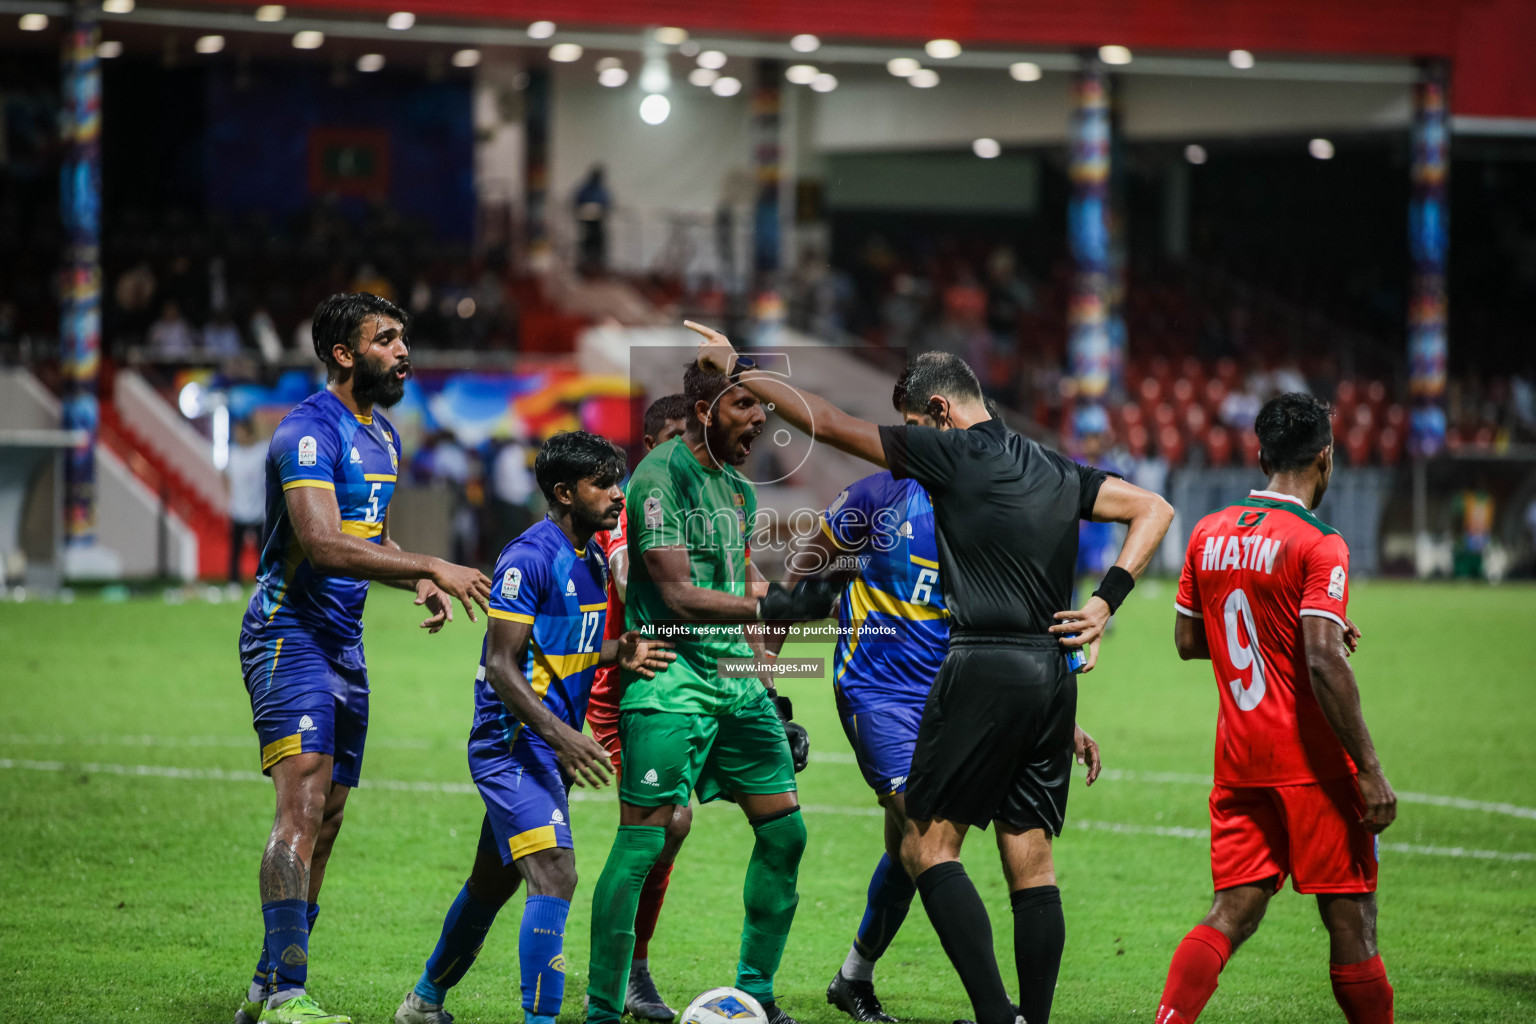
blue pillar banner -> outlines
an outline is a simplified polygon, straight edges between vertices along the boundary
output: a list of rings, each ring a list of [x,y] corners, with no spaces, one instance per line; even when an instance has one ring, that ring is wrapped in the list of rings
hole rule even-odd
[[[1102,65],[1095,59],[1086,57],[1074,83],[1070,175],[1072,190],[1068,213],[1068,240],[1075,267],[1074,283],[1068,314],[1068,364],[1080,400],[1093,401],[1103,398],[1111,383],[1112,349],[1108,318],[1108,279],[1110,247],[1108,211],[1110,154],[1110,123],[1107,81]]]
[[[1436,63],[1425,66],[1424,77],[1416,88],[1413,126],[1409,238],[1412,276],[1408,311],[1409,389],[1412,402],[1409,447],[1415,458],[1437,455],[1446,441],[1446,419],[1443,407],[1447,372],[1447,319],[1446,268],[1448,241],[1447,181],[1449,166],[1449,138],[1445,65]]]

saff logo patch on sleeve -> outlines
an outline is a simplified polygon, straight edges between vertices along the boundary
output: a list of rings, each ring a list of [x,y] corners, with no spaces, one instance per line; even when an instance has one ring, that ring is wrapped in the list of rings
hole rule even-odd
[[[845,488],[836,497],[829,507],[828,511],[830,515],[834,515],[845,505],[849,498],[849,491]]]
[[[1328,590],[1328,596],[1335,600],[1343,600],[1346,582],[1346,571],[1342,565],[1336,565],[1332,570]]]
[[[654,495],[644,498],[643,507],[645,526],[649,529],[656,529],[661,527],[663,522],[663,514],[659,496]]]
[[[298,445],[297,458],[298,466],[310,467],[317,466],[317,442],[313,436],[306,435],[301,438]]]
[[[516,568],[509,568],[504,574],[501,585],[501,596],[507,600],[515,600],[519,594],[522,576],[520,569]]]

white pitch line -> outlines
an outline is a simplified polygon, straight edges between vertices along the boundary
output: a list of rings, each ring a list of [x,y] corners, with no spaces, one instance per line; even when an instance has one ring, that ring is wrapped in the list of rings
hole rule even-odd
[[[214,781],[267,782],[266,777],[254,770],[192,769],[153,765],[127,765],[91,762],[79,763],[0,758],[0,768],[50,772],[74,771],[109,775]],[[1381,850],[1407,854],[1513,862],[1536,862],[1536,854],[1528,853],[1394,843],[1381,843]],[[1076,829],[1188,839],[1208,840],[1208,830],[1174,826],[1152,826],[1078,819],[1069,824]],[[474,796],[479,790],[471,783],[369,779],[362,788],[404,792],[428,792]],[[810,804],[800,807],[805,813],[873,817],[883,816],[884,811],[878,807],[823,805]],[[575,802],[612,800],[612,793],[594,793],[577,789],[570,792],[570,799]]]
[[[0,744],[16,746],[109,746],[195,748],[225,748],[252,749],[260,744],[254,733],[247,736],[211,735],[199,736],[169,736],[126,734],[122,735],[90,735],[74,737],[54,734],[0,734]],[[436,744],[424,739],[381,737],[368,742],[369,747],[389,749],[422,750],[430,749]]]

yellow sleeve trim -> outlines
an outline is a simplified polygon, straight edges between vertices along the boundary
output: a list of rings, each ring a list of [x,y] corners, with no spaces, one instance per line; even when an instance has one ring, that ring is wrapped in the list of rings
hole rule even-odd
[[[393,482],[397,481],[397,474],[364,474],[364,480],[368,482]]]
[[[584,612],[604,610],[607,608],[607,602],[588,604],[583,604],[579,606],[580,610]]]
[[[838,549],[847,551],[853,549],[848,548],[833,532],[827,519],[824,515],[820,521],[821,530],[832,542]]]
[[[383,528],[383,522],[347,521],[343,520],[341,524],[341,533],[365,539],[370,539],[381,536]]]
[[[307,479],[298,479],[283,483],[283,491],[297,488],[308,487],[320,488],[334,491],[335,487],[334,483],[330,481]]]
[[[296,755],[302,752],[302,733],[295,733],[264,745],[262,749],[261,766],[263,771],[270,770],[275,764],[288,757]]]
[[[938,569],[939,565],[937,561],[927,559],[914,555],[909,555],[909,560],[913,563],[927,568]]]
[[[532,615],[510,612],[492,608],[488,610],[488,615],[493,618],[530,624],[534,623],[534,618]]]
[[[544,825],[510,837],[509,846],[511,856],[515,861],[530,854],[557,847],[558,842],[553,825]]]

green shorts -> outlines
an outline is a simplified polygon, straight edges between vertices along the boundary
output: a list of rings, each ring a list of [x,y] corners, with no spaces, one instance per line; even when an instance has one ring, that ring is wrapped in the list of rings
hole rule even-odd
[[[618,728],[622,753],[619,791],[620,801],[637,806],[686,805],[693,790],[701,803],[736,794],[774,794],[796,791],[794,768],[784,728],[766,692],[736,711],[720,715],[639,709],[621,711]]]

